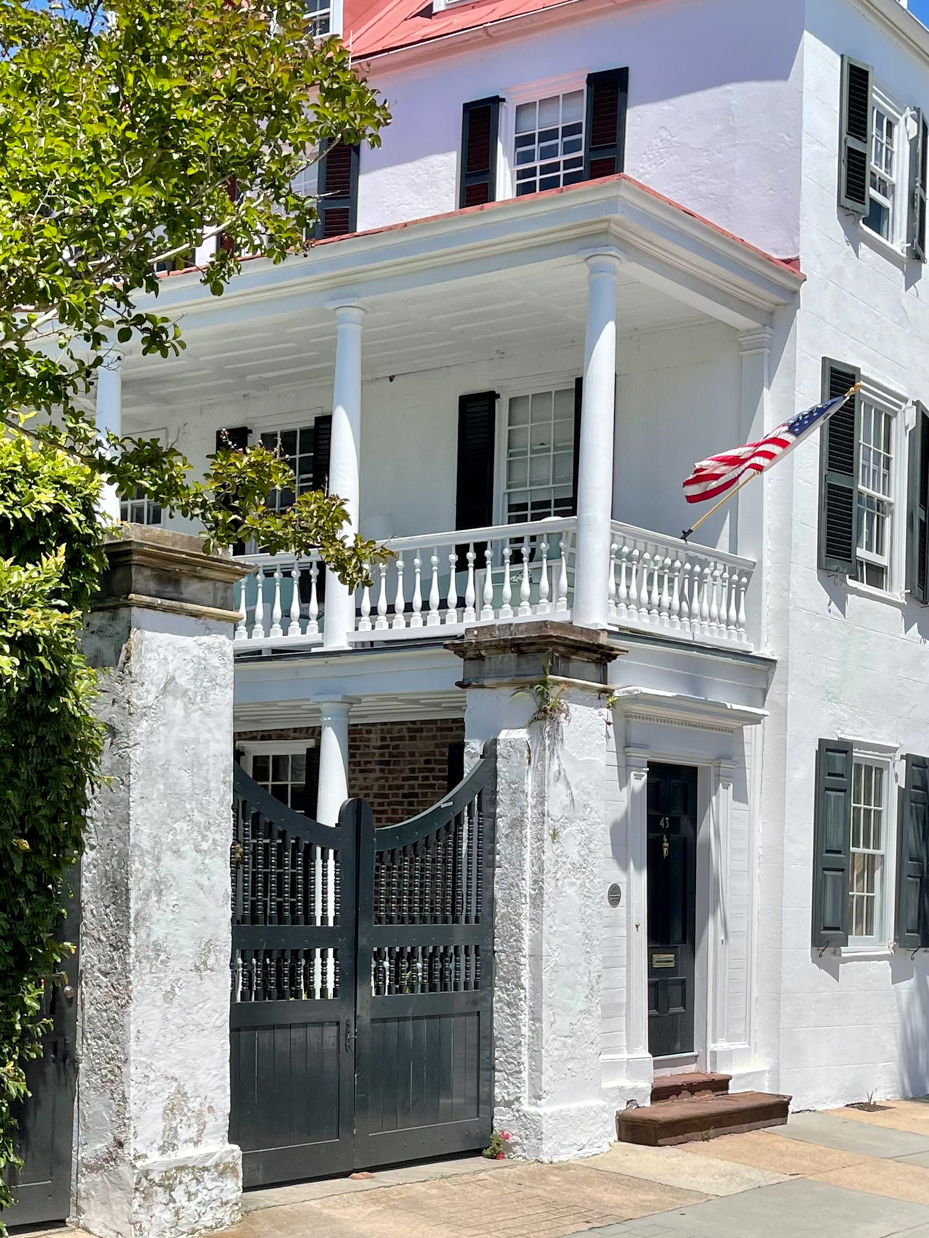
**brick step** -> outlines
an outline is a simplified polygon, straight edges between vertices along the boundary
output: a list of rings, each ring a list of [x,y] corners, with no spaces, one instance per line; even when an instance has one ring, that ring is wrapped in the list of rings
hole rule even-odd
[[[619,1141],[654,1146],[665,1146],[784,1124],[787,1120],[791,1097],[754,1092],[692,1096],[661,1102],[651,1106],[621,1111],[617,1114],[617,1131]]]
[[[651,1094],[651,1104],[655,1104],[680,1097],[710,1094],[728,1093],[731,1075],[705,1072],[682,1073],[656,1077]]]

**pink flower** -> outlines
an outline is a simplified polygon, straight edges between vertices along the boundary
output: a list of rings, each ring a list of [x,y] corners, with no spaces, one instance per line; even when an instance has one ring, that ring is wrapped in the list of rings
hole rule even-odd
[[[510,1132],[506,1131],[502,1131],[500,1134],[502,1139],[506,1141],[510,1141],[512,1137]]]
[[[505,1155],[502,1151],[496,1154],[498,1155],[494,1158],[498,1160],[505,1159]]]

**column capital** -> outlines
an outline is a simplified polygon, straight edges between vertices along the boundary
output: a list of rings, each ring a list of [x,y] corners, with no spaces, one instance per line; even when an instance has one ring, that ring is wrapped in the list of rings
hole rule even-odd
[[[770,352],[773,330],[771,326],[761,325],[739,333],[738,338],[741,355],[759,352]]]
[[[643,778],[647,776],[649,755],[647,750],[632,746],[628,746],[623,749],[627,767],[632,777]]]
[[[592,250],[582,251],[580,255],[587,264],[590,275],[595,276],[610,275],[615,277],[618,273],[621,266],[628,262],[628,256],[623,250],[616,246],[605,246]]]
[[[352,706],[358,702],[359,698],[351,696],[338,695],[336,696],[316,698],[315,702],[320,708],[322,720],[330,722],[339,721],[347,719]]]
[[[334,312],[338,323],[346,322],[360,324],[366,312],[365,308],[357,298],[351,297],[344,297],[334,299],[325,303],[325,308]]]

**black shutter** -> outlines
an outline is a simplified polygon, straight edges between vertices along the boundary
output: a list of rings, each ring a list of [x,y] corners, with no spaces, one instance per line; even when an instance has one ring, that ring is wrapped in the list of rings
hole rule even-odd
[[[584,180],[596,179],[622,172],[624,165],[624,146],[629,74],[628,67],[589,74],[587,80]]]
[[[306,748],[305,765],[305,782],[303,810],[306,815],[315,820],[317,811],[320,759],[320,749],[319,745]]]
[[[578,377],[575,381],[574,428],[573,450],[572,497],[571,514],[577,515],[580,439],[583,389],[583,377]]]
[[[477,528],[493,524],[495,418],[497,394],[492,391],[460,396],[459,401],[458,422],[456,504],[456,529]]]
[[[929,122],[921,110],[916,110],[917,135],[911,146],[910,171],[911,194],[909,218],[909,243],[911,256],[921,262],[927,262],[926,242],[927,220],[927,187],[929,187]]]
[[[321,239],[336,237],[356,231],[358,179],[360,147],[339,142],[327,146],[319,164],[319,182],[318,217],[316,235]]]
[[[826,571],[855,577],[856,571],[857,527],[857,499],[860,447],[860,394],[856,393],[830,416],[823,427],[821,441],[821,473],[819,531],[819,566]],[[823,367],[823,399],[827,400],[843,394],[860,380],[860,370],[824,358]]]
[[[328,483],[330,460],[332,414],[316,417],[313,426],[314,443],[313,454],[312,489],[328,492]]]
[[[447,746],[447,770],[446,791],[450,792],[464,779],[464,760],[465,746],[464,741],[454,741]]]
[[[929,413],[922,404],[916,403],[916,424],[909,440],[909,471],[907,505],[907,588],[916,599],[924,603],[929,602]]]
[[[492,97],[463,104],[459,207],[467,207],[495,201],[500,97]]]
[[[872,138],[872,68],[843,55],[842,72],[839,190],[839,206],[860,215],[867,216],[870,208],[870,165]]]
[[[899,794],[895,943],[903,948],[914,949],[929,947],[929,758],[907,754],[905,766],[905,783]]]
[[[245,451],[248,447],[248,441],[250,434],[249,428],[245,426],[230,428],[222,428],[216,431],[215,447],[216,453],[222,448],[240,451]]]
[[[848,909],[853,761],[852,744],[841,741],[820,740],[816,760],[816,792],[814,832],[812,942],[814,947],[838,946],[848,944]]]

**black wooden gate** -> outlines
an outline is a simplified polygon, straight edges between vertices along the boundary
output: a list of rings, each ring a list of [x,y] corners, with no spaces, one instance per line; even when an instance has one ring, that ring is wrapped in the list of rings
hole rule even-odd
[[[359,799],[345,803],[337,827],[324,826],[282,805],[237,768],[235,772],[235,839],[232,852],[233,936],[231,1034],[232,1140],[242,1148],[246,1187],[306,1178],[483,1147],[490,1139],[492,1120],[492,998],[493,956],[494,758],[488,754],[440,804],[401,825],[375,830],[369,806]]]

